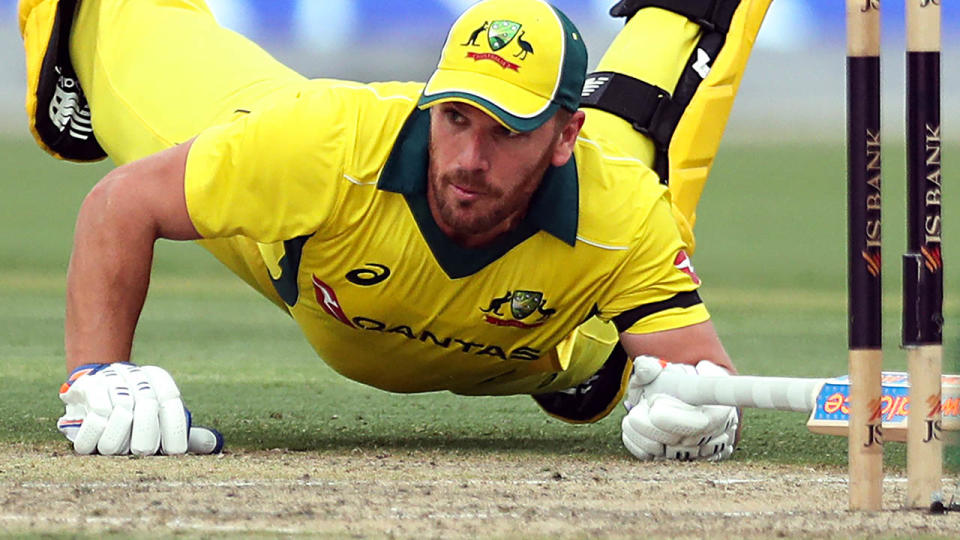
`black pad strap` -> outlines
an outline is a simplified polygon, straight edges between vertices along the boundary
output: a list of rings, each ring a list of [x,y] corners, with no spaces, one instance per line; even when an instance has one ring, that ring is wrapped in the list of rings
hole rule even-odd
[[[634,13],[642,8],[654,7],[673,12],[686,17],[708,31],[728,32],[734,12],[741,0],[629,0],[629,8]]]
[[[585,82],[581,100],[581,106],[599,109],[616,115],[628,121],[638,131],[650,137],[658,147],[667,147],[685,107],[674,102],[666,90],[629,76],[612,72],[595,72],[590,74]]]
[[[663,89],[627,75],[610,72],[597,72],[590,74],[585,82],[580,106],[599,109],[617,115],[630,123],[635,129],[651,138],[656,150],[653,168],[664,185],[669,185],[669,172],[668,153],[670,141],[686,109],[724,44],[726,36],[719,32],[704,32],[679,78],[673,96]]]

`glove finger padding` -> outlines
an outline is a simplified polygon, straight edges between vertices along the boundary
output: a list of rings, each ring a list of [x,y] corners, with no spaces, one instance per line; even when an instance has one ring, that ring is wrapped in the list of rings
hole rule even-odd
[[[631,454],[640,460],[647,461],[663,456],[663,445],[654,442],[644,438],[637,438],[629,434],[627,427],[624,427],[622,433],[622,441],[624,445]],[[643,442],[655,443],[660,448],[652,452],[648,452]],[[624,421],[627,420],[625,416]]]
[[[711,441],[713,437],[721,433],[725,433],[730,427],[731,423],[736,424],[737,417],[735,408],[724,406],[701,406],[696,407],[708,421],[702,430],[689,436],[685,436],[679,443],[684,446],[699,446]]]
[[[695,370],[696,373],[702,376],[719,377],[729,377],[731,373],[724,368],[708,360],[702,360],[696,365]]]
[[[59,392],[59,397],[65,406],[65,413],[57,420],[57,428],[69,441],[74,442],[77,438],[84,419],[87,413],[85,395],[80,387],[74,388],[75,381],[94,370],[98,367],[90,364],[76,369],[61,386]]]
[[[671,435],[672,440],[661,440],[666,444],[675,444],[687,437],[704,434],[710,424],[710,420],[700,407],[688,404],[672,396],[664,394],[656,394],[646,399],[649,404],[649,421],[652,426]]]
[[[156,454],[160,447],[161,436],[159,418],[159,405],[156,394],[142,369],[138,366],[131,365],[127,373],[127,379],[135,397],[136,405],[134,412],[130,449],[132,454],[144,456]]]
[[[633,365],[633,370],[629,380],[626,398],[624,403],[625,407],[628,411],[642,399],[645,387],[656,379],[664,368],[664,363],[657,358],[650,356],[642,355],[634,358]]]
[[[221,433],[214,429],[203,427],[191,426],[189,430],[188,441],[188,451],[193,454],[217,454],[222,451],[224,444],[224,439]]]
[[[162,453],[169,455],[186,453],[188,446],[188,425],[186,411],[181,399],[179,390],[173,379],[167,371],[156,366],[143,366],[142,369],[154,391],[159,405],[159,422]]]
[[[74,441],[74,449],[77,454],[85,455],[92,454],[97,448],[100,437],[107,426],[107,418],[94,413],[87,413],[80,428],[77,432]]]
[[[63,402],[68,405],[68,413],[74,413],[78,415],[73,423],[77,428],[74,434],[73,440],[75,452],[82,455],[91,454],[96,450],[100,438],[107,426],[109,416],[112,408],[106,387],[93,379],[96,373],[91,373],[75,380],[66,391],[61,391],[60,397]],[[66,425],[65,418],[61,418],[59,425]]]
[[[719,444],[722,436],[729,450],[724,457],[728,457],[733,450],[733,445],[739,422],[739,415],[736,408],[727,406],[703,406],[699,407],[709,420],[708,426],[703,431],[716,434],[711,438],[706,438],[697,442],[696,437],[685,440],[682,444],[691,446],[695,445],[704,447],[709,443],[713,445]],[[731,374],[725,369],[709,361],[703,360],[696,365],[696,373],[702,376],[721,377],[727,377]],[[716,452],[710,452],[711,455],[721,451],[717,450]]]
[[[725,459],[731,455],[734,449],[731,437],[727,432],[712,439],[709,443],[698,447],[700,459],[715,460]]]
[[[701,459],[700,454],[701,450],[701,446],[666,446],[664,452],[664,457],[667,459],[674,459],[680,461],[692,461],[697,459]]]
[[[97,451],[102,455],[115,455],[129,453],[131,429],[133,421],[134,399],[129,389],[124,373],[126,366],[114,364],[90,376],[103,378],[112,408],[105,428],[97,444]]]
[[[649,396],[664,392],[659,387],[656,380],[663,371],[667,372],[694,376],[697,372],[695,367],[687,364],[667,363],[655,357],[642,355],[635,358],[633,364],[633,370],[628,385],[627,396],[624,404],[628,411],[645,396]]]
[[[641,387],[654,381],[664,369],[664,362],[655,357],[642,355],[634,358],[634,367],[630,382],[632,386]]]
[[[653,457],[662,457],[664,453],[664,443],[654,439],[650,435],[662,438],[670,438],[668,434],[661,433],[649,424],[641,411],[646,405],[642,402],[635,412],[629,413],[621,420],[622,436],[625,444],[631,452],[639,457],[638,453],[648,454]]]
[[[649,400],[643,399],[627,414],[624,420],[624,424],[628,425],[631,431],[644,438],[666,445],[674,445],[680,442],[682,435],[670,432],[654,424],[651,417],[653,413],[654,407]]]

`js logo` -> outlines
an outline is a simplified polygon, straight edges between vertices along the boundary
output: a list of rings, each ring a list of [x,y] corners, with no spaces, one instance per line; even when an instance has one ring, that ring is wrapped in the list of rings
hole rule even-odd
[[[868,437],[867,442],[864,443],[863,447],[870,447],[875,444],[879,446],[883,446],[883,433],[881,423],[871,424],[867,425],[868,433]]]
[[[925,420],[926,428],[926,434],[922,442],[926,443],[934,440],[941,441],[942,425],[941,420]]]
[[[942,421],[940,417],[942,413],[942,409],[941,392],[928,397],[926,401],[929,411],[925,420],[926,432],[923,442],[926,443],[935,440],[941,440],[942,425]]]
[[[880,4],[879,0],[865,0],[865,4],[864,7],[860,9],[860,12],[866,12],[872,10],[879,10]],[[932,0],[921,0],[923,2],[928,2]],[[932,1],[940,1],[938,0],[934,0]]]

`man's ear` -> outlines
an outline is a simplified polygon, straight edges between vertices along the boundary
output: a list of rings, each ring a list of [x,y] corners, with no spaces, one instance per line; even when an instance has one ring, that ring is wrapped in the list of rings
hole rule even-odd
[[[558,140],[552,157],[551,164],[556,167],[560,167],[566,164],[572,155],[577,138],[585,120],[585,113],[579,110],[571,114],[564,126],[560,130]]]

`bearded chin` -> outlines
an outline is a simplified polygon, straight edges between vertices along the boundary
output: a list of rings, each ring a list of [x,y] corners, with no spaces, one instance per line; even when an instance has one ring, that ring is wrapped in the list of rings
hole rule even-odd
[[[513,228],[525,215],[532,196],[549,166],[552,153],[552,146],[518,175],[520,179],[513,190],[492,192],[487,191],[476,201],[464,201],[450,196],[451,185],[461,185],[468,189],[474,188],[490,190],[491,186],[485,185],[482,175],[474,178],[470,171],[457,170],[441,173],[437,169],[432,157],[434,151],[432,141],[430,147],[431,157],[428,168],[428,200],[436,220],[453,240],[462,243],[476,236],[482,236],[494,230],[505,232]],[[512,222],[505,227],[507,221]]]
[[[486,233],[516,210],[505,198],[499,197],[502,204],[491,209],[485,213],[476,213],[476,203],[469,201],[455,201],[440,195],[441,186],[448,186],[461,179],[462,175],[454,173],[442,175],[435,184],[436,204],[437,212],[444,225],[459,236],[468,236]]]

